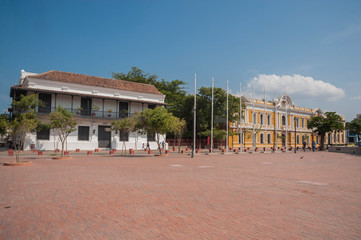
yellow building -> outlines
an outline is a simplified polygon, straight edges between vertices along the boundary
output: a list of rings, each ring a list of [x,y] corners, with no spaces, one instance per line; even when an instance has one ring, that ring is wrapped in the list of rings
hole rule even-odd
[[[230,123],[230,132],[232,132],[229,137],[229,147],[236,148],[240,148],[252,150],[254,147],[262,151],[265,147],[268,151],[272,148],[276,150],[284,149],[289,150],[295,147],[302,148],[304,140],[309,148],[313,140],[315,140],[317,148],[320,144],[320,137],[310,129],[307,128],[307,122],[312,116],[324,114],[320,109],[312,109],[299,107],[295,106],[291,98],[287,95],[283,95],[271,102],[263,101],[252,99],[242,96],[242,101],[246,106],[243,119]],[[345,144],[345,132],[333,134],[326,134],[325,140],[325,144]]]

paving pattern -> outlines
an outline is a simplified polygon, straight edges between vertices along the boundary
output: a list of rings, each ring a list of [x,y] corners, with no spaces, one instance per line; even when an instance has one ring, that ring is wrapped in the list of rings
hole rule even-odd
[[[193,160],[189,155],[173,154],[167,157],[73,156],[72,160],[53,160],[49,157],[23,156],[33,161],[32,166],[14,167],[0,166],[0,239],[183,239],[361,239],[361,156],[322,152],[294,153],[272,153],[213,155],[198,155]],[[8,161],[10,157],[0,157],[0,163]]]

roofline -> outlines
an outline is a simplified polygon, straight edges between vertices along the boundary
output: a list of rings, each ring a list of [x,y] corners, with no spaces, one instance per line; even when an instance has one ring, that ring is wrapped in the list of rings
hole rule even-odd
[[[43,89],[24,87],[22,87],[18,85],[15,85],[11,87],[10,92],[10,97],[14,96],[13,95],[13,91],[16,90],[32,91],[35,92],[52,93],[62,95],[66,95],[79,96],[95,98],[102,99],[115,100],[133,102],[144,103],[148,103],[160,105],[169,105],[166,103],[158,102],[154,102],[150,101],[140,100],[125,98],[121,98],[103,96],[88,94],[77,93],[69,92],[58,91],[54,90]]]
[[[129,82],[144,86],[151,86],[155,88],[158,92],[159,93],[149,93],[151,94],[158,95],[162,95],[164,96],[154,85],[145,83],[140,83],[131,81],[116,79],[101,77],[90,75],[85,74],[77,73],[62,71],[55,70],[51,70],[46,72],[41,73],[33,74],[25,76],[24,80],[27,78],[31,78],[35,79],[52,81],[56,81],[56,80],[37,78],[37,76],[39,76],[47,74],[53,72],[57,72],[69,74],[74,74],[81,75],[86,77],[99,78],[104,79],[108,81],[118,81]],[[135,92],[139,92],[143,93],[144,92],[138,91]],[[80,84],[81,85],[87,85],[85,84]],[[75,84],[79,84],[79,83],[73,83]],[[56,82],[60,82],[62,81],[58,81]],[[90,85],[93,86],[95,85]]]

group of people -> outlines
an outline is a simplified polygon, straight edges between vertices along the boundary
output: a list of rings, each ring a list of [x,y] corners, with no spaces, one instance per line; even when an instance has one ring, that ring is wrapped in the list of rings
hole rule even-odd
[[[313,139],[312,144],[312,151],[314,152],[316,149],[316,143]],[[303,150],[305,153],[306,149],[306,145],[307,145],[306,141],[303,141]]]
[[[144,150],[150,150],[150,147],[149,140],[146,145],[146,148],[144,142],[142,148]],[[161,146],[162,144],[162,148],[160,149],[164,150],[165,148],[165,141],[162,141]],[[160,147],[159,145],[158,150]]]

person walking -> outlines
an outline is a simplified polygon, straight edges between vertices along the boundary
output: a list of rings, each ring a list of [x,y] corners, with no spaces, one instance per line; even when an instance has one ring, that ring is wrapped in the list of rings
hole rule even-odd
[[[312,151],[315,152],[316,144],[316,143],[313,139],[312,144]]]
[[[150,145],[148,141],[147,144],[147,148],[145,149],[150,150]]]
[[[305,153],[306,149],[306,141],[303,141],[303,150]]]
[[[166,142],[162,141],[162,148],[164,151],[165,147],[165,143]]]

